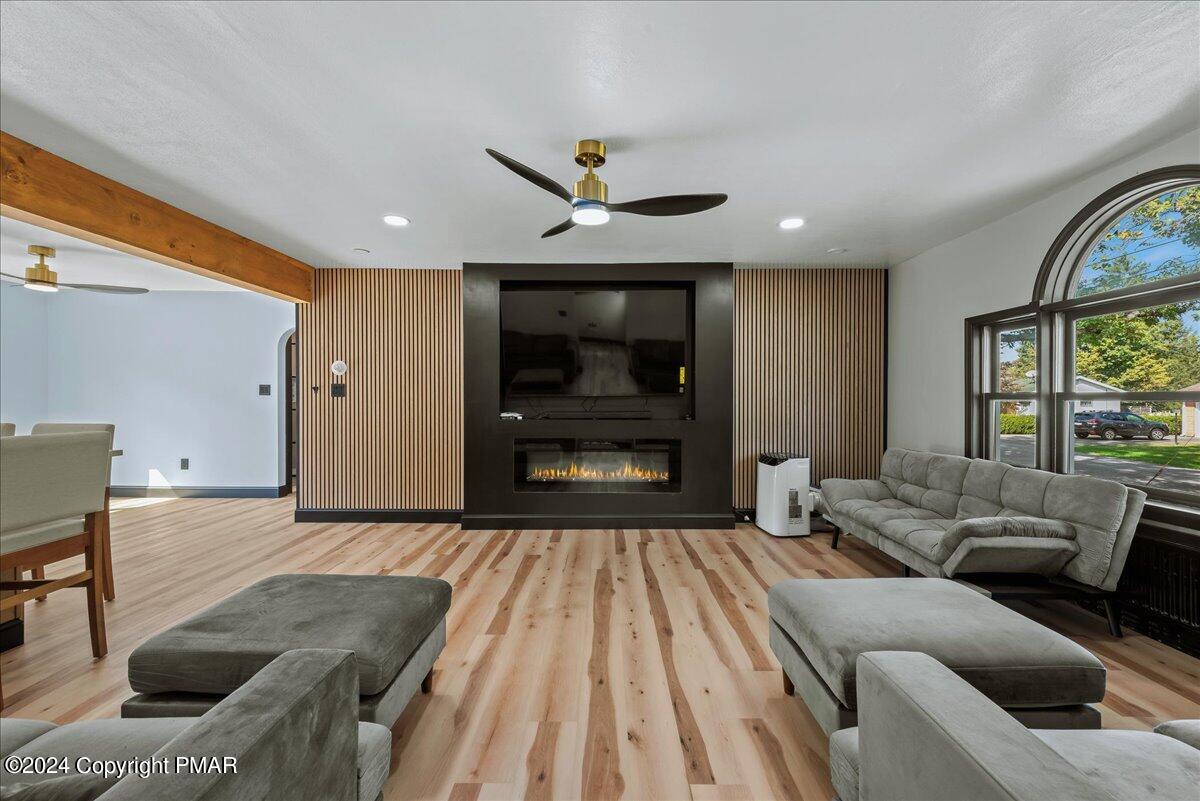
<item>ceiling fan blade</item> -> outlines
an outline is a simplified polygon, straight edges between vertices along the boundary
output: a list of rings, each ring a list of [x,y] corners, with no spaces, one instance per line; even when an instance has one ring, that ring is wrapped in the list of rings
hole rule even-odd
[[[1,272],[0,271],[0,276],[17,281],[23,284],[25,283],[25,278],[23,277]]]
[[[691,214],[704,211],[723,204],[728,198],[727,194],[710,194],[676,195],[642,199],[621,203],[606,203],[608,211],[630,213],[648,216],[673,216]]]
[[[151,290],[144,288],[108,285],[59,283],[59,286],[88,291],[113,294],[142,294],[147,293]]]
[[[564,232],[576,226],[576,224],[570,217],[567,220],[553,227],[542,234],[540,238],[546,238],[554,236]]]
[[[513,172],[534,184],[570,203],[574,200],[572,193],[550,178],[490,148],[485,148],[486,153]]]

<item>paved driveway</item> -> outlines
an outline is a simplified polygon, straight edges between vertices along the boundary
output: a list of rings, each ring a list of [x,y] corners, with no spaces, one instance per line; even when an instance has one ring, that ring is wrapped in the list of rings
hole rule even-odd
[[[1123,446],[1135,444],[1140,447],[1151,445],[1173,445],[1173,439],[1164,440],[1159,443],[1142,439],[1126,441],[1120,440],[1109,442],[1089,437],[1088,444],[1102,444],[1113,451],[1113,455],[1076,454],[1075,459],[1076,473],[1114,480],[1133,485],[1152,486],[1157,489],[1179,492],[1200,494],[1200,471],[1159,465],[1120,458],[1119,451]],[[1001,461],[1024,466],[1033,466],[1035,462],[1035,438],[1030,435],[1003,435],[1000,440]],[[1179,445],[1199,444],[1195,438],[1180,438]]]

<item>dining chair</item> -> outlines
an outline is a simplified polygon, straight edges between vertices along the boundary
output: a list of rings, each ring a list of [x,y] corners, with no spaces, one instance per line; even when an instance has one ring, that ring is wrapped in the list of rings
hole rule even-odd
[[[0,573],[49,564],[78,554],[84,557],[83,570],[61,578],[24,580],[17,571],[15,580],[0,580],[0,590],[13,592],[0,599],[0,612],[17,608],[38,595],[75,587],[84,587],[93,657],[100,658],[107,654],[107,645],[102,594],[103,578],[100,533],[96,522],[104,506],[104,490],[110,455],[110,437],[104,432],[84,432],[68,434],[0,437]]]
[[[16,426],[12,423],[0,423],[0,437],[15,436]]]
[[[110,522],[110,505],[111,459],[105,480],[105,496],[103,512],[98,516],[97,523],[100,529],[104,567],[104,582],[103,593],[106,601],[115,600],[115,578],[112,564]],[[36,423],[31,430],[31,435],[73,433],[93,431],[107,432],[109,439],[109,447],[111,451],[115,434],[115,425],[105,423]],[[44,567],[34,568],[34,579],[44,579]],[[46,596],[42,595],[37,600],[44,600]]]

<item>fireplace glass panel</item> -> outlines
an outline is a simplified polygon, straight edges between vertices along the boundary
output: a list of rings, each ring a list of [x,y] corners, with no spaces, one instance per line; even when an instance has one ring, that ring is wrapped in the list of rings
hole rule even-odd
[[[591,493],[680,492],[680,440],[611,440],[558,438],[520,438],[514,441],[514,479],[516,492],[582,492]]]

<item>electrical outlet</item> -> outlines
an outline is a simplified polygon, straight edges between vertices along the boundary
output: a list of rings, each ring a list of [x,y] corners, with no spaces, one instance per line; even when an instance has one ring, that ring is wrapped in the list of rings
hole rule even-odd
[[[258,394],[261,396],[267,396],[271,395],[271,385],[267,384],[260,384],[259,387]]]
[[[180,470],[189,470],[189,458],[185,457],[180,459]]]

